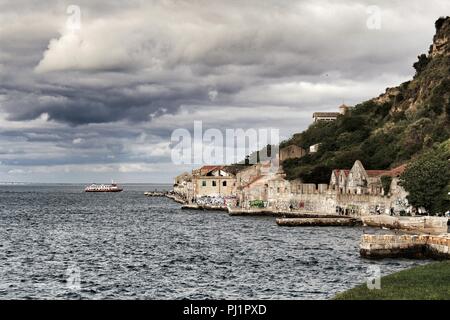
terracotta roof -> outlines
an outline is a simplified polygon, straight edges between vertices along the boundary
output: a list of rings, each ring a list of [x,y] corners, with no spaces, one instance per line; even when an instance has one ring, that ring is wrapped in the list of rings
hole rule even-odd
[[[391,172],[391,176],[396,177],[400,176],[405,170],[407,166],[408,165],[404,164],[402,165],[401,165],[397,167],[392,169]]]
[[[391,171],[389,170],[366,170],[366,174],[367,173],[369,177],[376,177],[385,175],[389,176],[391,175]]]
[[[406,164],[404,164],[402,165],[397,167],[390,170],[366,170],[367,173],[370,177],[385,176],[397,177],[403,173],[406,168]]]
[[[231,174],[235,175],[239,172],[244,170],[248,168],[248,166],[244,164],[236,164],[234,165],[228,165],[223,167],[222,170]]]
[[[200,168],[200,173],[203,175],[208,173],[212,171],[217,169],[218,170],[222,169],[223,167],[224,166],[219,166],[207,165]]]
[[[403,173],[406,168],[407,164],[404,164],[390,170],[366,170],[367,175],[370,177],[375,177],[386,176],[397,177]],[[350,171],[351,170],[343,169],[334,169],[333,172],[337,175],[339,175],[342,170],[347,177]]]
[[[339,175],[342,170],[346,176],[348,176],[350,171],[349,169],[335,169],[332,171],[336,173],[336,175]]]

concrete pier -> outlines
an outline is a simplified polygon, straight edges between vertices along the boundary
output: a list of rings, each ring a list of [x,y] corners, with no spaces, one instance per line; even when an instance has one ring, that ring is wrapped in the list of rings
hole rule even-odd
[[[228,209],[227,207],[223,206],[211,206],[207,205],[189,204],[184,204],[181,208],[181,209],[186,210],[200,210],[219,211],[227,211]]]
[[[144,195],[148,197],[163,197],[169,194],[168,192],[154,191],[150,192],[145,192]]]
[[[264,208],[254,208],[248,209],[237,207],[231,207],[227,210],[230,216],[269,216],[281,218],[349,218],[351,217],[330,214],[324,213],[315,212],[295,211],[291,211],[279,210]]]
[[[170,199],[171,199],[176,202],[184,205],[186,202],[186,201],[175,194],[169,194],[169,193],[164,196]]]
[[[186,205],[186,201],[176,194],[172,192],[162,191],[155,191],[151,192],[145,192],[144,195],[148,197],[165,197],[170,199],[176,202],[184,205],[185,203]]]
[[[364,225],[372,227],[382,227],[390,229],[406,231],[413,232],[417,233],[417,232],[429,234],[440,234],[447,233],[448,229],[447,222],[449,218],[443,217],[422,216],[418,217],[395,217],[387,215],[372,215],[360,217]]]
[[[238,208],[240,207],[232,208],[231,207],[227,209],[230,216],[276,216],[276,212],[273,211],[269,209],[264,208],[250,209]]]
[[[378,259],[383,258],[415,258],[450,259],[450,234],[436,235],[363,235],[360,244],[360,253],[362,257]]]
[[[276,219],[276,223],[280,226],[286,226],[290,227],[299,226],[353,226],[361,224],[361,220],[354,218],[349,218],[345,217],[335,218],[319,217],[321,218],[280,218]]]
[[[204,210],[201,207],[195,204],[185,204],[181,206],[181,209],[184,210]]]

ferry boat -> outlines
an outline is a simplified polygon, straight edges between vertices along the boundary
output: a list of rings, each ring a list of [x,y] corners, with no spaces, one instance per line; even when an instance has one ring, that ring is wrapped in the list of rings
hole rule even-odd
[[[85,192],[120,192],[124,190],[116,184],[114,183],[113,183],[109,185],[99,184],[101,185],[95,184],[93,184],[85,188]]]

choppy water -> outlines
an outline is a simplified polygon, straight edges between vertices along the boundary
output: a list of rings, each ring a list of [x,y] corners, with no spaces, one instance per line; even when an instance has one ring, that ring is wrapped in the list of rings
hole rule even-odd
[[[16,186],[0,187],[0,299],[78,299],[262,299],[326,299],[365,280],[369,266],[378,265],[385,275],[423,262],[405,260],[370,261],[359,258],[358,245],[363,229],[343,227],[301,228],[280,228],[271,217],[230,217],[224,212],[201,212],[180,210],[179,205],[165,198],[149,198],[142,196],[145,190],[154,190],[156,186],[130,185],[120,194],[91,194],[81,192],[83,186],[68,185],[64,186]]]

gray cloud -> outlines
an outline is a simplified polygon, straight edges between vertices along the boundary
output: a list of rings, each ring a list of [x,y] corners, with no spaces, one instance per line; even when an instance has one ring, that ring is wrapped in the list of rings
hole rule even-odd
[[[146,170],[145,163],[169,163],[166,145],[172,130],[178,127],[190,127],[193,120],[203,120],[206,125],[222,128],[275,126],[282,128],[283,137],[303,129],[310,122],[310,113],[316,110],[332,110],[343,101],[353,104],[377,95],[385,89],[409,78],[413,72],[411,66],[419,53],[427,51],[434,32],[434,20],[449,11],[450,5],[447,0],[434,0],[427,4],[420,0],[408,1],[346,1],[309,0],[299,1],[148,1],[78,1],[81,11],[81,30],[73,32],[66,28],[68,1],[0,1],[0,167],[0,180],[22,176],[5,173],[20,167],[58,166],[71,165],[63,170],[78,170],[75,166],[83,164],[139,164],[133,168]],[[369,30],[366,25],[368,5],[380,5],[382,22],[380,30]],[[132,165],[122,171],[133,170]]]

